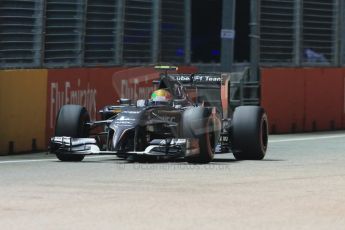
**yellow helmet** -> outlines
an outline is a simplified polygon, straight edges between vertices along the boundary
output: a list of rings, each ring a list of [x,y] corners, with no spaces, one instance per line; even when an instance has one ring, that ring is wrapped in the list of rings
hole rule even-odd
[[[168,90],[164,89],[158,89],[153,92],[151,96],[151,100],[154,102],[169,102],[173,99],[172,95]]]

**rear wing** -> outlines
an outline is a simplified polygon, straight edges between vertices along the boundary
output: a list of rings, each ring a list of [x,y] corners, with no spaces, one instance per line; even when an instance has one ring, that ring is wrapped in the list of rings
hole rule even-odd
[[[188,91],[191,89],[195,89],[195,102],[204,104],[206,106],[213,106],[217,108],[219,112],[223,113],[223,117],[225,118],[229,116],[229,104],[230,94],[229,90],[230,80],[230,73],[196,73],[194,74],[167,74],[181,83]]]
[[[166,74],[161,74],[161,79],[168,76],[180,82],[187,90],[192,88],[196,89],[198,98],[206,97],[206,102],[219,108],[223,111],[223,117],[225,118],[230,117],[234,108],[239,105],[245,104],[256,105],[260,103],[259,96],[260,82],[250,82],[248,77],[250,73],[247,67],[243,72],[227,73],[205,73],[183,74],[169,73],[169,71],[176,71],[178,67],[172,66],[157,66],[156,70],[164,70]],[[160,84],[160,80],[154,81],[155,84]],[[218,91],[214,91],[213,89],[218,89]]]
[[[167,75],[175,79],[180,82],[183,86],[187,88],[191,87],[204,88],[220,88],[223,82],[224,82],[223,78],[225,77],[225,74],[219,73],[197,73],[193,74],[169,74]]]

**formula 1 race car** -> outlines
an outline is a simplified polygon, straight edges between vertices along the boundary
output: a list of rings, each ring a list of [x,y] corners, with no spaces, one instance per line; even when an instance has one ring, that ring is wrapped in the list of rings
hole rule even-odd
[[[207,163],[213,160],[215,153],[223,153],[231,151],[237,160],[260,160],[264,158],[266,152],[268,140],[268,121],[264,109],[258,106],[239,106],[233,112],[229,111],[229,102],[228,98],[230,87],[229,75],[216,73],[178,74],[169,74],[170,67],[159,67],[165,70],[158,81],[152,82],[158,87],[150,99],[140,99],[134,103],[129,99],[120,99],[119,104],[106,106],[100,112],[102,119],[98,121],[91,121],[87,110],[79,105],[64,105],[59,111],[56,122],[55,135],[50,141],[50,152],[55,154],[60,161],[82,161],[85,155],[113,155],[133,161],[147,157],[166,159],[185,158],[188,163]]]

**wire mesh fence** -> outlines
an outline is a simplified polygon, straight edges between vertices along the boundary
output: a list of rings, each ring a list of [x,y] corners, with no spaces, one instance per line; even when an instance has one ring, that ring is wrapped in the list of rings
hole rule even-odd
[[[0,0],[0,68],[25,68],[91,66],[101,66],[155,64],[160,62],[177,64],[190,62],[190,45],[191,31],[190,8],[191,0]],[[345,2],[341,0],[260,0],[258,4],[260,33],[259,48],[260,65],[265,66],[339,66],[345,64]]]
[[[302,63],[307,64],[319,63],[322,64],[335,64],[336,44],[337,40],[336,35],[336,7],[335,1],[309,0],[304,0],[303,3],[302,20],[303,24],[302,33]]]
[[[152,53],[151,48],[153,44],[151,38],[155,36],[152,29],[154,21],[153,14],[153,4],[157,4],[157,1],[153,2],[150,0],[125,0],[125,20],[124,24],[123,57],[123,61],[126,63],[150,63],[152,60]]]
[[[284,0],[280,1],[272,0],[261,0],[261,17],[260,28],[261,32],[260,47],[260,56],[261,62],[266,63],[292,63],[294,58],[294,0]]]
[[[161,21],[162,19],[161,30],[161,60],[164,62],[169,62],[171,61],[179,63],[184,62],[185,52],[185,38],[177,35],[182,33],[186,30],[185,23],[186,17],[184,11],[185,9],[184,4],[184,0],[163,0],[162,3],[162,14]]]
[[[88,0],[86,16],[84,48],[84,64],[89,66],[100,65],[116,65],[118,61],[116,50],[116,43],[121,41],[118,41],[118,37],[120,32],[116,29],[120,22],[122,24],[122,16],[118,9],[120,2],[111,0]]]
[[[82,39],[84,23],[83,18],[85,3],[81,0],[47,0],[45,9],[46,9],[45,29],[44,64],[48,66],[77,66],[81,64],[82,58]]]
[[[29,67],[39,65],[40,61],[40,56],[42,48],[42,21],[38,18],[41,17],[42,19],[43,5],[40,0],[31,1],[15,0],[1,0],[0,3],[0,66],[5,67]]]
[[[335,66],[345,64],[340,62],[341,52],[339,46],[339,41],[344,41],[344,34],[340,33],[343,29],[342,21],[340,17],[344,11],[344,5],[341,0],[331,0],[327,1],[321,0],[261,0],[260,5],[260,61],[261,65],[319,66]]]
[[[185,4],[190,4],[189,0],[170,1],[166,0],[0,0],[0,68],[24,68],[94,66],[102,66],[148,64],[155,64],[161,62],[169,62],[173,64],[185,63],[186,36],[191,32],[184,26],[185,14]]]

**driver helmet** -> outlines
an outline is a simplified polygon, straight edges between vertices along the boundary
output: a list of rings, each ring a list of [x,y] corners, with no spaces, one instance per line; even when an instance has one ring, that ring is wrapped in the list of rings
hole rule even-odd
[[[173,98],[171,93],[166,89],[159,89],[157,90],[156,90],[152,93],[151,98],[152,101],[157,104],[167,104],[171,102]]]

